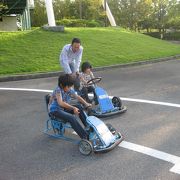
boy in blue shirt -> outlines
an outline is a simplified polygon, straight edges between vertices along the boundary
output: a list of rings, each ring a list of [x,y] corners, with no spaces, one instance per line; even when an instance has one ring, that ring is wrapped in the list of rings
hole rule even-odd
[[[71,97],[75,97],[78,101],[86,106],[90,106],[92,105],[88,103],[82,98],[76,94],[72,87],[74,83],[73,77],[67,74],[65,74],[60,76],[59,75],[58,83],[58,87],[53,91],[52,96],[52,101],[50,105],[49,106],[49,110],[51,114],[57,118],[64,120],[65,122],[69,122],[78,135],[83,139],[88,139],[88,134],[80,124],[76,118],[73,114],[79,115],[79,117],[84,125],[85,127],[86,125],[86,115],[85,115],[82,107],[80,106],[82,105],[73,105],[69,104],[71,99]]]

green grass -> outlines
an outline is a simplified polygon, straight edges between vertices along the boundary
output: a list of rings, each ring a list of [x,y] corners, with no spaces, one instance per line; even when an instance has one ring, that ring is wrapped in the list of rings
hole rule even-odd
[[[173,44],[138,33],[127,31],[123,29],[119,28],[66,28],[65,33],[44,31],[38,28],[30,31],[20,32],[0,32],[0,75],[20,74],[29,73],[43,72],[54,71],[58,71],[61,69],[59,63],[59,55],[60,51],[65,44],[70,43],[73,37],[78,37],[82,40],[82,44],[84,48],[83,61],[88,60],[91,62],[94,67],[128,63],[138,61],[147,60],[155,58],[170,56],[180,54],[180,46]]]

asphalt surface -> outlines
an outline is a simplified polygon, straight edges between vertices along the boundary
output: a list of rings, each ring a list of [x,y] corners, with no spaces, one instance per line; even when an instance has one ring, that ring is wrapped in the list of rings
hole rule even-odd
[[[71,179],[76,180],[93,179],[104,180],[108,179],[127,180],[180,180],[180,175],[169,171],[173,164],[147,155],[119,147],[108,153],[102,154],[93,154],[87,157],[80,154],[76,145],[72,143],[60,140],[50,138],[43,133],[47,117],[44,100],[45,92],[36,92],[16,91],[0,90],[0,176],[0,180],[57,180],[62,179],[69,180]],[[105,122],[110,123],[125,136],[126,141],[158,150],[180,157],[180,125],[179,121],[180,113],[179,108],[135,102],[123,101],[123,104],[128,107],[128,111],[124,114],[104,120]],[[180,104],[180,85],[179,81],[180,77],[180,60],[169,61],[125,68],[120,68],[103,71],[95,72],[95,76],[101,76],[103,78],[99,85],[105,88],[109,95],[130,98],[152,100]],[[57,83],[57,77],[53,78],[46,78],[20,81],[6,82],[1,82],[0,87],[42,89],[53,90]]]

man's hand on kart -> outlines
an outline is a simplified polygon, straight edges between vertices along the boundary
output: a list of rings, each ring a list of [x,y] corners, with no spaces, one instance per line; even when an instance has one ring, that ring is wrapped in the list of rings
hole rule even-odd
[[[78,71],[75,73],[77,77],[78,75],[79,77],[80,73]]]
[[[86,102],[85,104],[85,108],[88,109],[88,108],[92,108],[92,104]]]
[[[73,78],[75,78],[79,76],[79,72],[75,72],[70,74]]]

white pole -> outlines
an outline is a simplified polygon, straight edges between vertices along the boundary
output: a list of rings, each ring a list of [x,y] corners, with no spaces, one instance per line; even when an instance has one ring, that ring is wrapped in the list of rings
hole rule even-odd
[[[51,26],[56,26],[55,22],[54,13],[53,9],[52,0],[45,0],[47,14],[48,20],[48,25]]]
[[[109,8],[107,1],[104,0],[102,0],[102,3],[105,10],[106,10],[106,14],[108,18],[111,25],[111,26],[117,26],[115,20],[112,14],[110,8]],[[105,2],[106,2],[106,5],[105,5]],[[106,7],[105,7],[106,6]]]

